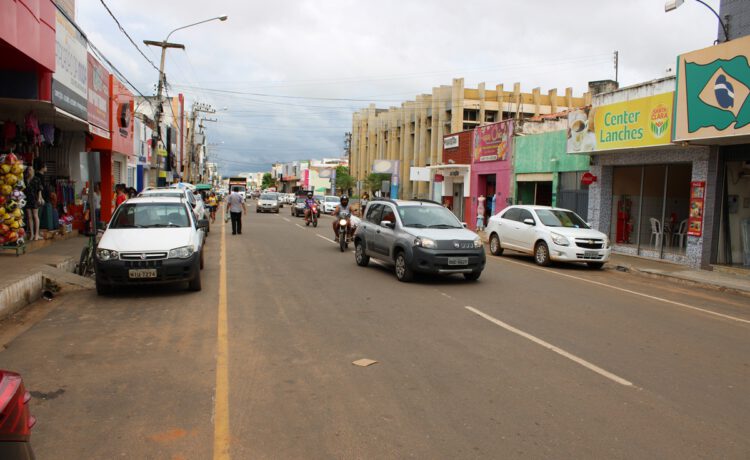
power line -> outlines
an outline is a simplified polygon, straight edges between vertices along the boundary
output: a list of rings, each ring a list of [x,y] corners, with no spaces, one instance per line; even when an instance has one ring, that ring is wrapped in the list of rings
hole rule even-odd
[[[145,54],[127,32],[105,2],[104,0],[100,0],[101,3],[115,22],[120,30],[128,39],[143,57],[155,70],[159,71],[159,69]]]

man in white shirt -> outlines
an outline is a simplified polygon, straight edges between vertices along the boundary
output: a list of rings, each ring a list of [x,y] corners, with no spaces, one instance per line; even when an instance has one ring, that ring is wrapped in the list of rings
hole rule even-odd
[[[239,188],[235,187],[227,199],[227,205],[226,210],[230,213],[232,224],[232,233],[233,235],[242,233],[242,221],[241,223],[242,213],[247,214],[245,203],[242,197],[239,193]]]

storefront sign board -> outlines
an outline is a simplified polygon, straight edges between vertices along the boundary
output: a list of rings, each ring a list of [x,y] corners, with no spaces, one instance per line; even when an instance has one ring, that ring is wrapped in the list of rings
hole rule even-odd
[[[456,148],[459,147],[459,138],[458,134],[453,136],[449,136],[444,138],[444,144],[443,148],[446,149]]]
[[[587,109],[571,111],[568,116],[568,130],[567,149],[568,153],[580,153],[656,146],[671,144],[670,128],[672,123],[673,102],[674,92],[670,92]]]
[[[109,138],[109,116],[110,112],[109,97],[109,72],[88,52],[87,59],[87,104],[88,120],[91,125],[93,125],[92,132],[98,135]],[[104,136],[102,131],[107,132]]]
[[[52,83],[52,102],[61,109],[87,121],[88,90],[87,71],[88,57],[86,40],[78,30],[65,16],[62,12],[56,10],[56,65]]]
[[[507,159],[512,146],[513,132],[513,124],[511,119],[503,122],[494,123],[479,127],[474,129],[473,153],[473,162],[503,161]]]
[[[722,44],[680,55],[677,60],[678,72],[677,78],[676,117],[674,136],[675,141],[686,141],[750,135],[750,36],[745,36]]]

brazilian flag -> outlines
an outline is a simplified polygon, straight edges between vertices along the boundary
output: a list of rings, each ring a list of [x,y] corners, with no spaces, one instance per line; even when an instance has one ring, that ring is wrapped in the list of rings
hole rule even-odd
[[[702,128],[712,127],[722,132],[735,123],[734,130],[750,124],[750,73],[750,66],[745,56],[738,56],[729,60],[719,59],[707,64],[699,64],[692,62],[685,62],[685,69],[686,97],[688,118],[688,132],[693,133]]]

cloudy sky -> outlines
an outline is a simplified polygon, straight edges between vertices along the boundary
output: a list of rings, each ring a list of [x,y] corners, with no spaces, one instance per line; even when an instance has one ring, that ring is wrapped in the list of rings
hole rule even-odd
[[[620,51],[620,85],[629,85],[666,75],[674,67],[677,54],[712,45],[717,35],[717,20],[704,6],[690,0],[674,12],[664,13],[664,0],[469,0],[457,1],[435,0],[285,0],[263,1],[219,0],[103,0],[149,58],[158,65],[159,50],[142,46],[143,39],[163,40],[172,29],[227,13],[227,22],[214,21],[176,32],[169,41],[185,44],[186,50],[168,50],[166,68],[170,94],[184,93],[189,104],[197,100],[217,107],[218,123],[206,123],[210,153],[225,175],[243,171],[267,171],[271,162],[342,156],[344,134],[351,129],[351,113],[372,102],[382,107],[396,106],[457,77],[464,77],[469,88],[483,81],[488,85],[522,83],[522,91],[572,87],[577,96],[586,90],[587,81],[614,78],[613,51]],[[76,20],[91,40],[143,94],[154,94],[157,74],[118,28],[99,0],[77,0]],[[719,0],[707,0],[718,11]]]

